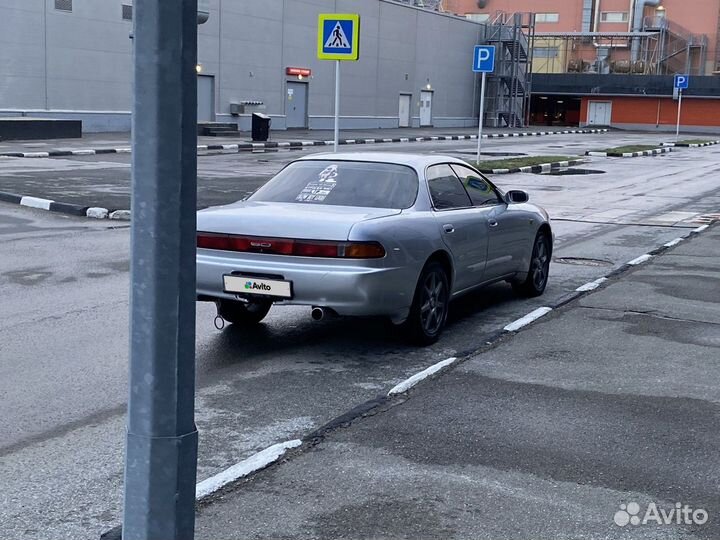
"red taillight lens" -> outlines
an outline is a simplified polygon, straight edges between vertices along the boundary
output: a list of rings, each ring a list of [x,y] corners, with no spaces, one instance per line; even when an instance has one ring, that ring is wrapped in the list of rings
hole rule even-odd
[[[335,258],[339,256],[339,244],[334,242],[320,243],[296,241],[293,252],[294,255],[299,256]]]
[[[230,238],[225,235],[197,234],[197,247],[205,249],[228,250],[232,249],[230,245]]]
[[[248,252],[313,257],[367,259],[384,257],[386,253],[382,245],[376,242],[346,242],[312,241],[277,238],[268,238],[250,237],[209,233],[197,233],[197,248],[239,252]]]

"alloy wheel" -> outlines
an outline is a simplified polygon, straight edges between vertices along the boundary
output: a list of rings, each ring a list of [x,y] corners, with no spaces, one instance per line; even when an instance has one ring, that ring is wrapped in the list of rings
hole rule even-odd
[[[431,272],[427,276],[422,288],[422,299],[420,311],[422,325],[425,332],[430,335],[437,333],[442,326],[445,317],[446,307],[447,292],[443,281],[436,272]]]

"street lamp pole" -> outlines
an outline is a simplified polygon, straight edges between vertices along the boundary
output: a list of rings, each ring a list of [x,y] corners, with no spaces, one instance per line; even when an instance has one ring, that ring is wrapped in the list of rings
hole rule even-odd
[[[194,422],[195,332],[195,282],[197,158],[197,88],[196,84],[198,0],[143,0],[135,3],[134,24],[134,96],[132,138],[132,184],[130,369],[123,530],[123,540],[191,540],[194,535],[194,514],[198,434]]]

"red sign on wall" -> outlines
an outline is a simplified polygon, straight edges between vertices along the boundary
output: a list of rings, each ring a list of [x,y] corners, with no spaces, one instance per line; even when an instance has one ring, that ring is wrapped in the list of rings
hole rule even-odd
[[[293,67],[286,67],[286,74],[290,76],[295,76],[310,77],[312,73],[311,69],[307,68]]]

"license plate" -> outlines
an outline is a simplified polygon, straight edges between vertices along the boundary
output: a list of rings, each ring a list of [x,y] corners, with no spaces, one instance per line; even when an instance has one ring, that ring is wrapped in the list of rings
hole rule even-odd
[[[292,283],[289,281],[257,278],[239,275],[223,275],[225,291],[230,293],[269,296],[288,298],[292,298]]]

